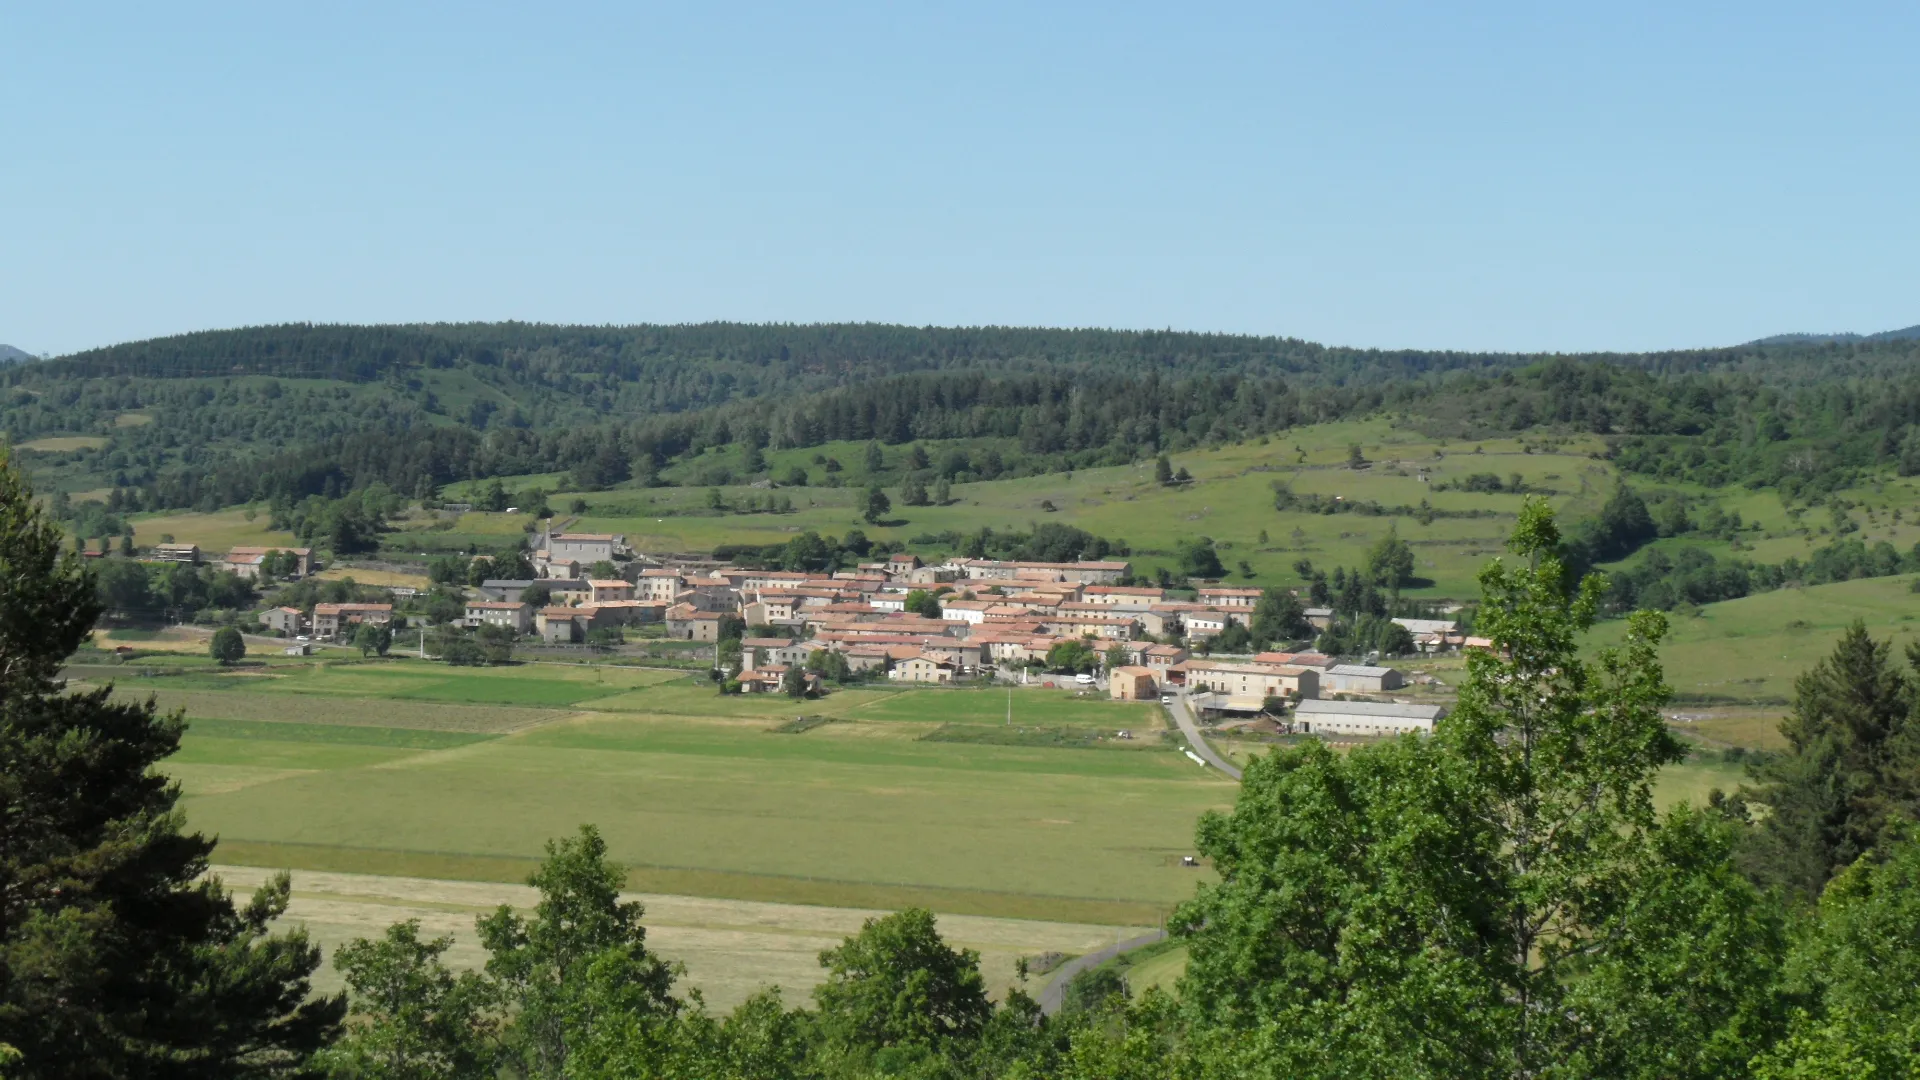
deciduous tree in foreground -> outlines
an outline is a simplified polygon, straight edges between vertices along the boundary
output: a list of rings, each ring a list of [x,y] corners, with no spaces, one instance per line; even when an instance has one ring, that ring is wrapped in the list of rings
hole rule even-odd
[[[1731,827],[1688,810],[1657,814],[1650,789],[1656,769],[1683,757],[1659,713],[1669,694],[1653,650],[1666,630],[1660,615],[1635,615],[1624,646],[1584,658],[1578,638],[1592,624],[1602,582],[1569,580],[1552,515],[1538,502],[1523,511],[1506,558],[1483,571],[1480,627],[1495,649],[1472,654],[1458,706],[1431,739],[1411,737],[1341,756],[1318,744],[1273,754],[1249,767],[1235,811],[1203,820],[1200,846],[1221,874],[1175,917],[1191,948],[1181,1002],[1213,1059],[1249,1074],[1352,1077],[1723,1076],[1738,1072],[1773,1033],[1775,972],[1786,946],[1779,913],[1730,867]]]

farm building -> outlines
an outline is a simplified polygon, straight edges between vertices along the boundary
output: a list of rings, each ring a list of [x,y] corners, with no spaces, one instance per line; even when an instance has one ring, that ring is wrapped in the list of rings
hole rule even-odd
[[[956,664],[932,655],[922,654],[900,661],[889,673],[889,678],[900,681],[926,683],[946,683],[952,681],[956,673]]]
[[[787,662],[773,656],[776,652],[791,648],[794,644],[794,639],[786,637],[770,638],[749,637],[742,640],[741,644],[744,660],[751,667],[777,664]]]
[[[621,579],[588,579],[589,603],[600,603],[606,601],[629,600],[636,598],[633,584]]]
[[[1033,580],[1070,581],[1086,584],[1114,584],[1130,571],[1130,563],[1109,561],[1089,561],[1062,563],[971,559],[959,561],[959,565],[967,578],[1007,581],[1022,578]]]
[[[1360,735],[1395,735],[1407,732],[1431,733],[1436,722],[1446,714],[1443,706],[1349,701],[1310,700],[1299,702],[1295,714],[1295,724],[1304,733]]]
[[[1200,602],[1212,607],[1225,609],[1242,608],[1250,610],[1257,605],[1263,594],[1263,590],[1258,588],[1215,587],[1197,589],[1197,595]]]
[[[681,604],[667,610],[666,619],[669,636],[676,639],[707,642],[718,642],[720,623],[723,617],[720,613],[694,610],[691,605]]]
[[[663,569],[648,569],[641,572],[635,586],[637,598],[653,600],[674,601],[683,587],[683,578],[678,571]]]
[[[1334,664],[1334,660],[1325,654],[1317,652],[1263,652],[1255,655],[1254,661],[1260,663],[1271,663],[1320,668],[1331,668]]]
[[[650,624],[662,621],[665,611],[669,605],[663,602],[648,600],[606,600],[588,606],[598,611],[601,619],[605,620],[607,625],[625,626]]]
[[[481,599],[510,602],[517,602],[522,600],[524,592],[534,585],[535,581],[524,579],[486,579],[476,588]]]
[[[555,577],[536,583],[546,587],[552,603],[575,605],[590,602],[593,590],[585,579]]]
[[[289,637],[298,634],[303,627],[306,615],[298,608],[281,606],[264,610],[258,617],[260,623],[269,630]]]
[[[466,605],[466,624],[473,627],[485,625],[505,626],[517,633],[527,633],[532,627],[531,606],[523,602],[469,600]]]
[[[1132,701],[1153,700],[1158,694],[1154,672],[1149,668],[1137,666],[1123,666],[1112,670],[1109,674],[1109,685],[1110,697],[1115,700]]]
[[[1328,668],[1319,681],[1324,692],[1353,693],[1380,693],[1398,689],[1406,684],[1402,672],[1390,667],[1343,664],[1337,664]]]
[[[392,604],[339,603],[316,605],[312,619],[313,636],[330,640],[352,631],[359,624],[390,625],[392,620]]]
[[[765,625],[794,620],[802,605],[803,598],[790,593],[775,593],[762,591],[756,600],[743,606],[741,617],[751,625]]]
[[[1167,669],[1191,659],[1189,652],[1180,646],[1161,644],[1153,644],[1142,649],[1138,659],[1141,664],[1155,671],[1158,678],[1164,682]]]
[[[549,560],[556,563],[571,562],[589,566],[596,562],[613,560],[616,551],[622,544],[623,538],[617,535],[605,534],[572,534],[562,533],[552,535],[547,539],[546,550]]]
[[[1105,640],[1130,641],[1139,631],[1139,622],[1129,612],[1121,612],[1111,616],[1052,615],[1041,617],[1042,631],[1069,637],[1095,637]]]
[[[578,640],[575,618],[576,609],[564,606],[551,606],[540,609],[535,616],[536,627],[543,642],[549,644],[569,644]]]
[[[312,572],[313,567],[310,548],[302,547],[276,548],[258,547],[236,547],[229,551],[220,562],[222,568],[243,578],[251,580],[257,580],[268,553],[278,551],[292,555],[296,561],[292,576],[303,577]]]
[[[923,651],[926,655],[949,662],[961,673],[977,668],[983,660],[983,649],[979,643],[956,640],[928,639],[923,641]]]
[[[197,564],[201,561],[200,549],[195,544],[174,544],[162,543],[154,546],[151,550],[152,558],[158,561]]]
[[[943,620],[953,622],[963,622],[973,625],[978,625],[986,621],[989,610],[996,606],[993,602],[977,600],[956,600],[943,601],[941,613]],[[902,596],[899,610],[904,610],[904,598]]]
[[[1269,697],[1295,696],[1314,699],[1320,692],[1320,672],[1312,668],[1295,666],[1189,659],[1179,666],[1184,672],[1184,684],[1194,691],[1207,691],[1239,700],[1260,701]]]
[[[789,668],[784,665],[767,665],[742,671],[736,678],[743,693],[770,693],[780,691],[783,678]]]
[[[1181,634],[1182,630],[1180,612],[1159,602],[1154,607],[1146,610],[1131,609],[1138,620],[1144,633],[1157,637],[1164,637]]]
[[[1181,619],[1186,636],[1190,639],[1203,639],[1210,638],[1224,631],[1231,620],[1225,612],[1206,610],[1192,610],[1183,613]]]
[[[1138,587],[1096,585],[1085,587],[1084,598],[1087,603],[1132,610],[1145,610],[1154,603],[1164,599],[1165,590],[1152,587]]]

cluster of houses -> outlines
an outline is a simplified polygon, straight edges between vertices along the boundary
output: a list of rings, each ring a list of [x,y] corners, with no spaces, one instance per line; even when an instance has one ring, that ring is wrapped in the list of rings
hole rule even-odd
[[[1330,732],[1371,734],[1432,727],[1419,705],[1351,714],[1308,711],[1304,703],[1391,693],[1405,685],[1401,673],[1391,667],[1345,664],[1316,653],[1266,653],[1247,659],[1197,657],[1191,649],[1236,623],[1249,625],[1262,590],[1231,587],[1201,588],[1193,600],[1175,599],[1165,589],[1121,584],[1131,567],[1120,561],[1041,562],[959,558],[930,566],[908,552],[832,574],[744,569],[699,556],[649,556],[633,553],[619,534],[543,534],[532,556],[537,579],[486,579],[465,603],[464,625],[501,627],[554,645],[586,641],[595,630],[661,624],[668,638],[717,643],[729,619],[762,634],[744,639],[738,681],[745,692],[777,691],[788,671],[822,650],[838,654],[849,670],[912,683],[947,683],[989,668],[1020,668],[1041,662],[1063,641],[1083,641],[1105,657],[1118,650],[1125,661],[1108,671],[1109,694],[1118,699],[1148,699],[1179,688],[1201,712],[1219,715],[1260,712],[1275,697],[1301,703],[1298,723]],[[347,640],[362,623],[388,624],[394,618],[391,604],[319,604],[310,616],[294,608],[271,608],[260,621],[289,636],[304,631],[321,640]],[[1398,619],[1427,650],[1470,644],[1449,621]],[[938,591],[939,615],[906,609],[910,593]],[[620,567],[617,578],[582,577],[597,563]],[[1322,623],[1331,613],[1310,609],[1309,618]],[[229,554],[243,565],[249,548]]]

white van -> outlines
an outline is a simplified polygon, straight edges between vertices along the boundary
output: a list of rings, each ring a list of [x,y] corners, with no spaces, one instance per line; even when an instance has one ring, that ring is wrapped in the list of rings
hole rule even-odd
[[[1086,673],[1080,673],[1075,676],[1076,683],[1082,686],[1089,686],[1094,685],[1095,679],[1093,675]]]

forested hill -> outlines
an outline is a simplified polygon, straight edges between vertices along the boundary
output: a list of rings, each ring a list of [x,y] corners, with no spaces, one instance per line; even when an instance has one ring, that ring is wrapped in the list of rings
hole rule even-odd
[[[762,394],[822,389],[883,376],[930,371],[1081,371],[1286,375],[1315,384],[1401,380],[1460,370],[1497,370],[1523,365],[1542,357],[1415,350],[1388,351],[1333,348],[1295,339],[1160,331],[911,327],[880,324],[793,325],[722,323],[670,326],[582,327],[513,323],[390,326],[290,325],[195,333],[107,347],[60,358],[47,365],[49,377],[122,375],[155,378],[249,375],[367,381],[396,369],[472,367],[546,380],[569,376],[663,385],[662,406],[682,409]]]
[[[807,447],[837,441],[995,440],[999,467],[1015,475],[1109,464],[1338,419],[1390,411],[1407,423],[1445,436],[1572,432],[1607,435],[1622,467],[1708,483],[1744,482],[1829,490],[1892,460],[1920,470],[1920,340],[1808,342],[1641,354],[1536,355],[1337,348],[1286,338],[1151,331],[910,327],[870,324],[581,327],[500,323],[385,326],[292,325],[184,334],[0,369],[0,428],[15,445],[50,440],[31,466],[46,482],[70,490],[125,489],[117,502],[140,507],[209,506],[348,490],[377,481],[408,493],[475,476],[564,471],[582,488],[651,480],[678,461],[718,446]]]
[[[1850,332],[1832,333],[1793,333],[1774,335],[1754,341],[1754,345],[1766,346],[1826,344],[1913,339],[1920,339],[1920,324],[1908,327],[1864,335]]]
[[[1914,334],[1895,332],[1868,337],[1784,335],[1743,346],[1644,353],[1538,354],[1344,348],[1289,338],[1183,332],[997,327],[912,327],[882,324],[705,324],[588,327],[506,322],[367,326],[292,324],[190,333],[84,351],[39,364],[32,377],[50,381],[108,376],[163,379],[268,375],[280,378],[365,382],[414,369],[467,369],[497,374],[503,381],[567,385],[569,381],[642,386],[650,408],[682,410],[764,395],[814,391],[885,376],[932,371],[1043,372],[1126,374],[1281,376],[1301,386],[1377,385],[1464,372],[1495,373],[1562,358],[1578,363],[1603,363],[1664,374],[1734,371],[1793,381],[1886,372],[1913,354]]]

